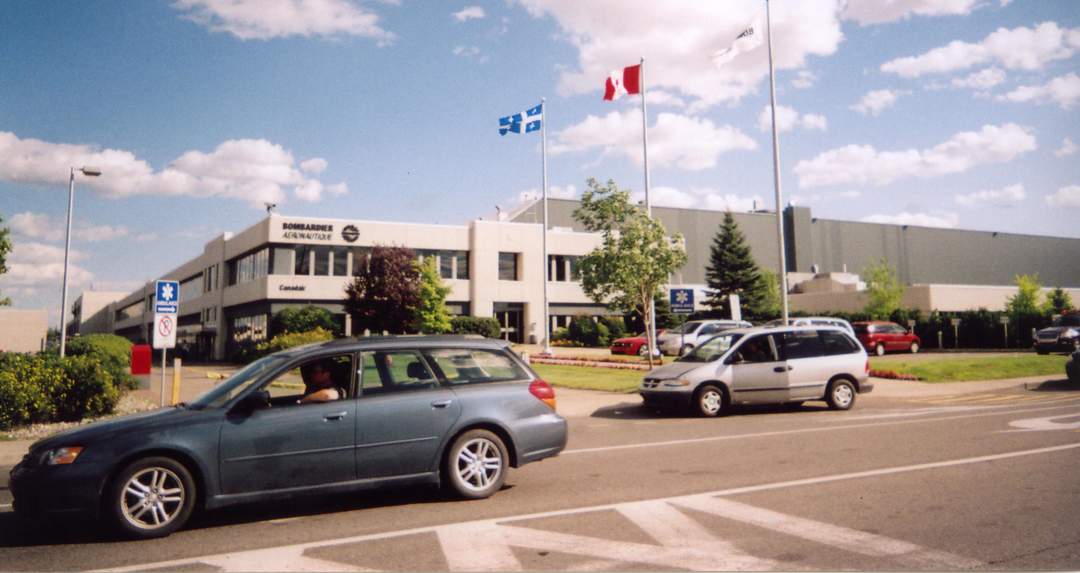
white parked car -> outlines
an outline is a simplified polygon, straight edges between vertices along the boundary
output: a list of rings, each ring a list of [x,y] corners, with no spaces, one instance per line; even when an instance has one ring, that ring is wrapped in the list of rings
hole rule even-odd
[[[694,347],[698,342],[703,341],[723,331],[735,328],[741,328],[752,327],[751,323],[744,321],[722,320],[696,320],[687,322],[678,328],[665,330],[658,338],[658,345],[663,354],[670,355],[683,355]]]
[[[729,330],[706,340],[673,363],[651,371],[644,378],[638,390],[647,406],[688,406],[702,416],[717,416],[732,404],[798,404],[811,400],[825,400],[832,409],[846,410],[852,407],[858,394],[874,389],[869,377],[869,360],[861,344],[844,330],[829,326],[814,327],[764,327]]]
[[[852,337],[856,337],[855,332],[851,324],[846,319],[831,317],[793,317],[788,319],[788,326],[834,326],[845,329]],[[773,327],[782,325],[782,319],[774,319],[763,325]]]

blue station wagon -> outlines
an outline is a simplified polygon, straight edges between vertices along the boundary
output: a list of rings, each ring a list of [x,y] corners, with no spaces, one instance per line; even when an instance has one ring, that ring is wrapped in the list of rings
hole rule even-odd
[[[255,361],[191,403],[91,424],[36,442],[10,475],[15,512],[25,516],[79,514],[106,519],[126,536],[138,538],[164,537],[181,527],[195,510],[311,493],[328,493],[404,483],[440,483],[457,496],[476,499],[491,496],[502,487],[508,469],[557,455],[567,444],[567,424],[555,411],[555,392],[501,341],[447,336],[346,339],[291,349]]]

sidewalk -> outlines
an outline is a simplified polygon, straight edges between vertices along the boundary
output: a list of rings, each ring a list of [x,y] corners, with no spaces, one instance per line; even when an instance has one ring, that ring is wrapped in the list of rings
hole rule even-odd
[[[1061,379],[1061,375],[1051,375],[1001,380],[947,383],[931,383],[873,378],[874,390],[866,397],[901,398],[913,398],[982,392],[1022,386],[1033,387],[1046,381]],[[561,415],[570,418],[588,417],[601,408],[609,408],[614,406],[635,407],[641,404],[640,395],[562,388],[556,388],[557,410]],[[189,400],[213,386],[216,380],[207,377],[207,373],[230,370],[226,367],[204,366],[184,367],[181,391],[181,400]],[[20,460],[34,440],[0,441],[0,466],[12,466]],[[157,405],[159,399],[160,375],[158,370],[152,380],[151,390],[136,390],[135,394]],[[166,381],[166,402],[171,398],[171,372]]]

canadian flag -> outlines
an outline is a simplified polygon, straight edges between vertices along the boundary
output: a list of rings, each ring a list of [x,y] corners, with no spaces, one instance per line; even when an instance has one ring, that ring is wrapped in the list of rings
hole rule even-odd
[[[612,72],[606,81],[604,100],[609,101],[615,100],[626,94],[636,94],[640,93],[640,74],[641,64],[627,67],[621,70],[616,70]]]

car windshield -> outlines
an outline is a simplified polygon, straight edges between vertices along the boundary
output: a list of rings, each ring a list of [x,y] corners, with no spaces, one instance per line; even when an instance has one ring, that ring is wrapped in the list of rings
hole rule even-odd
[[[711,362],[716,360],[723,356],[743,335],[736,333],[731,334],[721,334],[709,339],[696,347],[687,354],[675,361],[679,362]]]
[[[695,331],[702,323],[698,322],[687,322],[678,328],[671,331],[677,334],[689,334]]]
[[[1058,318],[1053,322],[1053,326],[1062,327],[1069,327],[1080,326],[1080,314],[1071,314],[1069,315],[1065,315]]]
[[[244,391],[264,373],[284,363],[288,358],[276,355],[271,355],[251,363],[194,400],[188,407],[192,409],[219,408]]]

